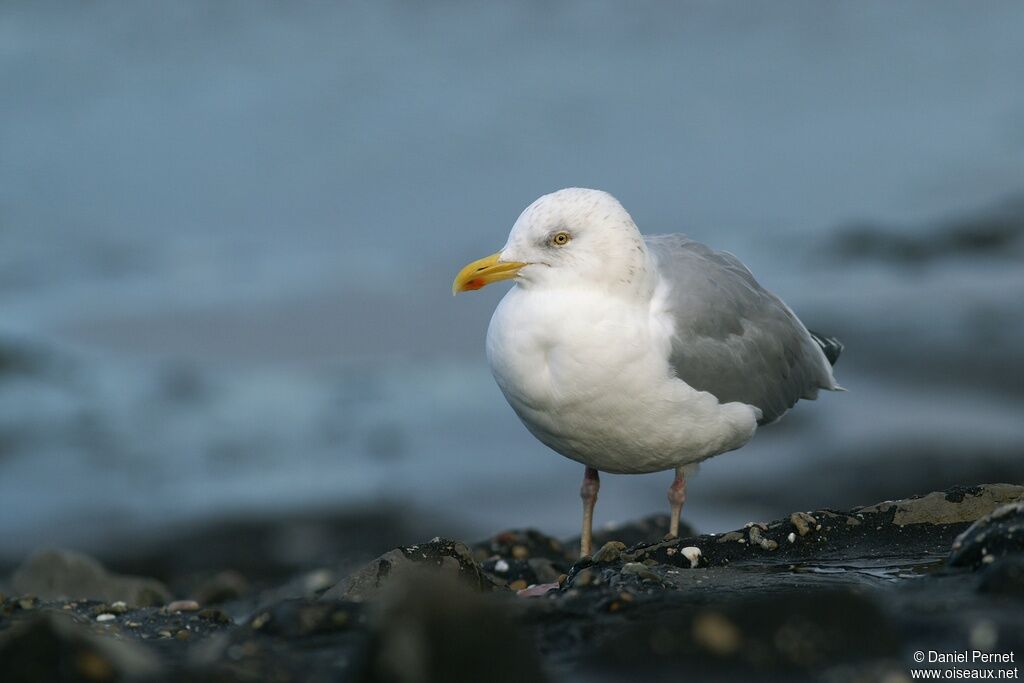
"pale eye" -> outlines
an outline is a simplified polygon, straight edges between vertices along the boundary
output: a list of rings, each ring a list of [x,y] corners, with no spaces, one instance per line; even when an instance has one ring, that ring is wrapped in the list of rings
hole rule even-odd
[[[568,232],[564,231],[560,231],[553,236],[550,241],[553,246],[563,246],[569,243],[571,237]]]

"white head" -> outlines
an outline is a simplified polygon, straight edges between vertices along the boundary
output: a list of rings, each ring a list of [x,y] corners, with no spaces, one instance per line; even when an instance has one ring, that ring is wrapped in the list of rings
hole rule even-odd
[[[505,246],[498,253],[470,264],[460,272],[453,286],[454,292],[478,289],[495,281],[513,278],[522,286],[603,286],[613,290],[631,290],[648,287],[648,256],[644,241],[631,217],[617,200],[606,192],[583,188],[568,188],[541,197],[525,209],[513,226]]]

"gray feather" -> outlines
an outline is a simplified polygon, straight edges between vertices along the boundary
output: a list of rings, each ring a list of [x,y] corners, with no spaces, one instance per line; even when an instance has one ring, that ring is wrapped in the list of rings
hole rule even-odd
[[[819,389],[837,389],[824,351],[790,309],[778,297],[761,287],[752,274],[737,258],[726,252],[719,252],[681,235],[646,236],[647,246],[657,264],[661,276],[670,287],[668,305],[676,327],[669,361],[678,377],[694,388],[711,393],[722,402],[738,401],[756,406],[762,411],[761,425],[776,420],[799,400],[816,398]]]

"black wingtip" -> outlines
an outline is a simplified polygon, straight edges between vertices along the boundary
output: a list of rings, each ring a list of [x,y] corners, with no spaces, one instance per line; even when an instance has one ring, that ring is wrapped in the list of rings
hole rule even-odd
[[[812,338],[819,346],[822,350],[830,364],[834,366],[845,347],[836,337],[827,337],[813,331],[808,330]]]

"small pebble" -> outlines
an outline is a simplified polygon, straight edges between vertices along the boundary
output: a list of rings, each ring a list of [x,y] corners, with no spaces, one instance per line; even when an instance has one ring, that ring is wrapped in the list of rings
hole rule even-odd
[[[494,567],[494,571],[498,573],[507,573],[510,568],[509,563],[502,558],[495,563]]]
[[[187,612],[198,611],[200,607],[197,601],[191,600],[178,600],[170,603],[166,606],[167,612]]]
[[[202,609],[198,614],[199,618],[217,623],[227,624],[232,622],[231,618],[226,613],[219,609],[213,608]]]
[[[303,580],[306,590],[311,594],[330,587],[336,582],[336,578],[332,572],[326,569],[321,568],[310,572],[305,576]],[[244,581],[244,576],[241,580]]]
[[[621,573],[625,575],[635,575],[642,580],[661,583],[661,578],[642,563],[634,562],[627,562],[622,566]]]
[[[107,622],[112,621],[116,619],[116,615],[108,612],[97,615],[95,619],[98,622]]]
[[[820,529],[816,519],[808,513],[804,512],[795,512],[790,515],[790,522],[799,534],[800,536],[804,536],[811,531],[812,527],[816,526]]]
[[[128,611],[127,604],[123,601],[116,601],[110,605],[110,612],[117,614],[122,614]]]
[[[512,554],[513,558],[518,559],[525,559],[529,557],[529,551],[527,547],[522,545],[515,545],[512,549]]]
[[[702,555],[701,551],[698,547],[692,546],[682,548],[681,553],[690,563],[690,568],[696,568]]]
[[[998,626],[991,620],[986,619],[977,622],[971,626],[968,636],[971,647],[978,650],[989,651],[993,651],[998,643],[999,637]]]
[[[522,579],[518,579],[510,583],[508,586],[510,590],[517,591],[527,589],[528,585],[526,581]]]
[[[707,650],[720,656],[726,656],[734,654],[742,644],[742,635],[736,626],[724,616],[714,612],[708,612],[700,615],[693,621],[693,638]]]
[[[583,569],[576,574],[574,581],[574,586],[584,587],[593,583],[595,578],[591,569]]]
[[[790,544],[795,543],[796,537],[796,533],[792,532],[788,534],[787,539]]]
[[[610,563],[619,560],[621,553],[627,547],[623,543],[616,541],[609,541],[603,545],[593,557],[594,563]]]

